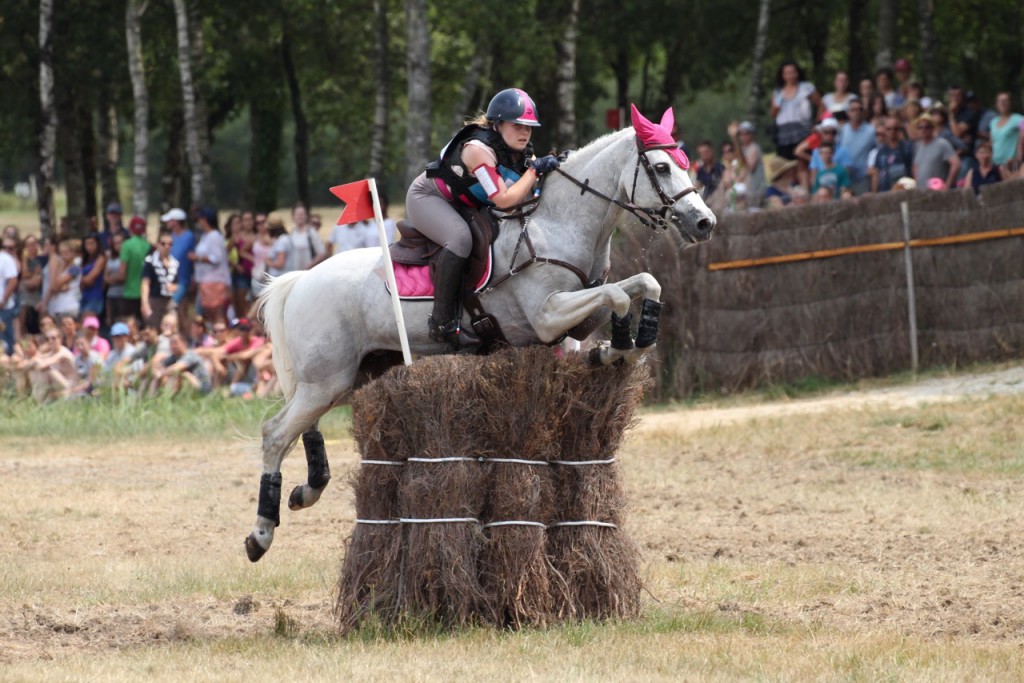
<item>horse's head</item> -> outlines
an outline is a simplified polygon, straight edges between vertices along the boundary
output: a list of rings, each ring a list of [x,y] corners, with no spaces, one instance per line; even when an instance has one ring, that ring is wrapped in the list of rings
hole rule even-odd
[[[636,135],[637,161],[635,168],[623,170],[622,187],[628,194],[630,203],[641,209],[641,221],[656,227],[676,227],[686,242],[698,243],[709,239],[716,224],[716,217],[706,205],[688,175],[689,160],[673,139],[674,115],[671,108],[667,109],[659,123],[650,122],[631,104],[632,120]]]

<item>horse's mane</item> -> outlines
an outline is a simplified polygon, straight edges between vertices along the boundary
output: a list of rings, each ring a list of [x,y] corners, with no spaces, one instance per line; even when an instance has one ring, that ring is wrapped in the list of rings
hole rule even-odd
[[[565,170],[570,171],[578,165],[586,164],[600,153],[607,149],[612,141],[622,137],[632,137],[635,133],[633,128],[626,128],[621,130],[606,134],[590,142],[578,150],[571,151],[563,166]]]

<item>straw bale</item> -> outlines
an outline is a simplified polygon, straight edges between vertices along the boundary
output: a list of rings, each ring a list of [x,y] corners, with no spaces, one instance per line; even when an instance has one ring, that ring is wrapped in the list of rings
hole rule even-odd
[[[548,533],[548,551],[552,564],[564,581],[554,587],[555,610],[561,619],[599,619],[637,616],[642,583],[639,574],[639,550],[622,528],[625,497],[616,463],[591,465],[560,465],[555,468],[555,494],[561,522],[593,521],[616,524],[619,528],[592,526],[553,526]],[[566,370],[561,376],[567,408],[561,436],[560,461],[607,460],[613,458],[642,398],[643,392],[649,381],[649,372],[645,365],[605,368],[587,368],[578,358],[566,361]]]
[[[335,614],[343,633],[355,628],[370,615],[386,623],[393,623],[398,615],[398,576],[394,569],[399,561],[402,543],[401,528],[395,524],[357,524],[347,541],[336,595]],[[353,434],[364,460],[401,461],[401,454],[407,452],[404,433],[386,429],[395,419],[395,409],[384,384],[370,383],[354,395],[352,412],[360,417],[353,421]],[[404,466],[363,464],[350,478],[356,501],[356,518],[363,520],[395,520],[399,517],[398,487]]]
[[[605,459],[614,455],[650,380],[646,366],[591,368],[580,355],[558,360],[550,348],[504,350],[486,358],[446,356],[423,359],[409,368],[396,368],[356,393],[353,403],[353,432],[364,460],[400,461],[409,458],[472,458],[450,462],[407,462],[401,467],[364,464],[353,480],[360,519],[474,519],[482,522],[408,523],[390,526],[356,525],[342,569],[337,607],[341,630],[357,627],[371,615],[389,627],[408,619],[451,627],[483,622],[505,627],[551,624],[558,619],[628,617],[639,612],[639,551],[622,530],[594,527],[545,529],[538,526],[482,526],[491,522],[526,521],[547,524],[558,521],[598,520],[621,525],[625,500],[616,465],[553,467],[547,461]],[[545,464],[507,463],[504,458]]]
[[[485,427],[475,437],[478,447],[490,458],[523,460],[540,464],[490,462],[485,504],[481,514],[482,523],[523,521],[547,524],[555,518],[552,473],[547,461],[558,457],[559,447],[555,437],[562,425],[561,402],[555,393],[560,362],[549,347],[534,348],[502,351],[487,357],[481,366],[478,378],[484,414],[481,421]],[[480,561],[481,583],[489,601],[488,620],[501,627],[543,626],[551,622],[554,614],[551,586],[551,567],[546,554],[546,531],[543,527],[499,525],[485,528],[487,539]]]

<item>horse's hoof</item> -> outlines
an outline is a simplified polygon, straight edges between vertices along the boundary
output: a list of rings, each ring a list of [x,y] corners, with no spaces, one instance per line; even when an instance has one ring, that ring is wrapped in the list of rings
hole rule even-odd
[[[254,563],[260,560],[267,551],[267,548],[262,547],[258,542],[253,534],[250,534],[245,540],[245,547],[247,556],[250,561]]]
[[[298,484],[292,491],[289,497],[288,504],[289,509],[293,511],[302,510],[305,506],[303,503],[303,486]]]

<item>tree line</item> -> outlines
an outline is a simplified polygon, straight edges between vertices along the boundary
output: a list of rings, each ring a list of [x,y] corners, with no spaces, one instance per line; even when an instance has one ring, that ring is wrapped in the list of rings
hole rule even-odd
[[[175,0],[9,0],[0,12],[0,70],[6,105],[0,108],[0,180],[6,185],[35,176],[42,231],[54,231],[53,186],[59,182],[66,190],[68,228],[80,234],[102,206],[118,200],[139,215],[153,209],[225,202],[218,189],[219,165],[247,157],[244,188],[228,201],[265,211],[293,201],[327,201],[326,186],[371,174],[398,194],[466,117],[485,107],[492,93],[507,86],[523,87],[535,98],[545,125],[534,139],[538,150],[571,148],[606,131],[606,111],[627,108],[629,101],[652,113],[738,79],[749,84],[749,96],[737,98],[737,116],[766,120],[767,98],[779,61],[796,58],[821,88],[829,86],[835,69],[846,69],[854,79],[906,56],[930,95],[939,95],[953,82],[969,85],[985,100],[1006,88],[1018,95],[1024,87],[1024,6],[1016,0],[994,0],[981,4],[939,0],[843,0],[831,4],[772,0],[632,0],[525,0],[519,3],[490,0],[266,0],[262,2]],[[211,152],[218,135],[242,118],[248,122],[248,142],[216,157]],[[295,178],[287,197],[282,188],[284,177]]]

